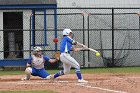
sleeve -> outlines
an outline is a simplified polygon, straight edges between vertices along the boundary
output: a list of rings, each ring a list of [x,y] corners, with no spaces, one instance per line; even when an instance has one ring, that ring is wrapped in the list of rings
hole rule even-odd
[[[71,43],[73,42],[73,39],[69,37],[67,37],[66,40]]]
[[[76,41],[71,38],[68,37],[67,40],[69,42],[73,45],[76,45],[78,43]]]
[[[33,56],[30,56],[27,63],[30,64],[31,64],[33,58],[31,57]]]
[[[47,56],[43,56],[43,57],[45,61],[49,61],[51,59]]]

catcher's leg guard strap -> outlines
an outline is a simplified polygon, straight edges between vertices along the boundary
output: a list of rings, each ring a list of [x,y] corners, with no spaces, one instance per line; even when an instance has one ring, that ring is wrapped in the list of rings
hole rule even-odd
[[[31,67],[27,67],[25,70],[26,75],[27,74],[31,74],[32,72],[32,68]]]

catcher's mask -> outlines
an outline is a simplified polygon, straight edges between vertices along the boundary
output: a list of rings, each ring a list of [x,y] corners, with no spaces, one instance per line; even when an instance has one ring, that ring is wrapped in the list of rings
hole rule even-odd
[[[42,55],[42,48],[37,46],[38,47],[34,47],[33,52],[34,55]]]

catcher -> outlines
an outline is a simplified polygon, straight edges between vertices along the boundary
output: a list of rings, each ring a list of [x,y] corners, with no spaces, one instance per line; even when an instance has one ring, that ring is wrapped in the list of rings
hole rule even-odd
[[[51,59],[47,56],[42,55],[42,49],[39,47],[34,47],[33,53],[29,59],[26,66],[25,73],[26,74],[25,78],[21,79],[24,80],[30,80],[30,75],[37,76],[38,76],[44,79],[51,79],[51,75],[45,70],[44,65],[45,61],[47,61],[51,63],[57,62],[59,60],[57,59]]]

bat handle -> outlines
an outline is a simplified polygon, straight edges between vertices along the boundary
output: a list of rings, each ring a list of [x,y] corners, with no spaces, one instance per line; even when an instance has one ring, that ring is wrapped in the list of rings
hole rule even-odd
[[[89,48],[87,49],[96,53],[99,51],[94,50],[96,49]]]
[[[89,48],[86,46],[82,44],[81,44],[84,49],[87,49],[96,53],[99,52],[94,49],[90,48]]]

